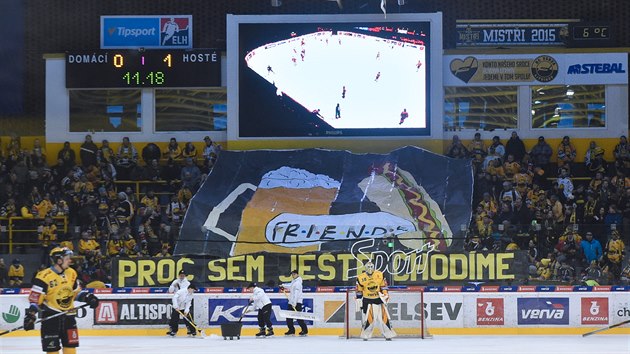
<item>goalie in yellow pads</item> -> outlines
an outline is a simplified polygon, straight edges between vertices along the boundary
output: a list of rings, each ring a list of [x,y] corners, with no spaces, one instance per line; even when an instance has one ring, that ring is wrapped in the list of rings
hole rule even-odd
[[[370,261],[364,265],[366,270],[357,277],[357,298],[356,300],[357,310],[362,312],[362,331],[360,336],[366,341],[371,338],[375,327],[379,329],[385,338],[389,340],[397,335],[392,329],[386,305],[389,301],[389,297],[387,287],[387,283],[381,271],[376,270],[373,263]]]

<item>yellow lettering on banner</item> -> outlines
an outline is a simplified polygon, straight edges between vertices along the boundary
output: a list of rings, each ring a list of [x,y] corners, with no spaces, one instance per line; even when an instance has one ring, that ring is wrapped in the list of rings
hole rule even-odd
[[[209,273],[207,277],[209,281],[220,281],[225,280],[226,276],[225,263],[225,259],[218,259],[220,260],[215,260],[208,262],[208,267]]]
[[[464,254],[450,254],[450,273],[449,280],[462,280],[468,278],[468,257]],[[460,270],[458,273],[458,265],[460,266]]]
[[[316,276],[314,275],[308,275],[311,269],[311,265],[308,265],[307,262],[315,262],[317,256],[313,255],[305,254],[303,255],[298,256],[298,269],[302,275],[303,280],[312,280],[316,278]]]
[[[487,269],[488,273],[488,278],[493,280],[493,274],[494,258],[495,260],[494,254],[483,255],[483,254],[479,253],[475,254],[476,258],[476,267],[477,279],[483,279],[484,269]]]
[[[118,271],[117,287],[125,287],[125,279],[135,276],[137,271],[137,267],[135,262],[130,260],[119,260],[118,265],[119,273]]]
[[[501,253],[497,255],[497,260],[496,279],[513,279],[515,278],[514,274],[508,274],[504,273],[509,269],[509,260],[514,260],[514,253]]]
[[[449,260],[447,256],[443,254],[434,254],[430,259],[430,266],[429,266],[431,274],[431,280],[443,280],[448,278],[448,266]],[[438,259],[439,261],[439,267],[438,264]]]
[[[447,280],[457,281],[466,280],[503,280],[516,278],[511,271],[511,265],[517,256],[515,253],[493,253],[489,254],[473,253],[432,254],[428,256],[423,253],[411,253],[404,256],[391,257],[386,271],[391,272],[394,282],[440,281]],[[168,284],[181,269],[198,269],[195,265],[195,260],[186,257],[174,259],[170,258],[152,259],[135,259],[117,260],[117,278],[111,281],[118,287],[134,285],[141,286],[159,286]],[[304,280],[314,280],[346,282],[364,270],[362,265],[366,260],[366,255],[338,254],[325,253],[321,254],[290,255],[290,270],[297,269]],[[265,276],[265,267],[269,267],[280,282],[291,282],[287,269],[281,270],[272,269],[273,264],[265,264],[265,255],[244,255],[223,259],[212,260],[207,263],[208,274],[202,281],[209,282],[252,281],[263,282],[267,280]],[[188,278],[191,282],[196,276],[191,270]],[[288,259],[284,258],[282,267],[286,266]],[[277,261],[276,256],[272,256],[271,260]]]
[[[241,273],[242,275],[241,271],[240,266],[236,264],[245,261],[245,257],[243,256],[236,256],[238,257],[234,257],[228,258],[227,269],[227,279],[225,280],[233,280],[246,281],[245,276],[238,274]]]
[[[265,257],[262,255],[255,257],[249,255],[247,256],[246,269],[247,273],[246,277],[257,282],[264,282],[265,276],[264,271],[265,261]],[[257,279],[254,279],[254,271],[257,271],[257,275],[258,275]]]
[[[354,260],[355,260],[355,256],[351,254],[337,254],[337,259],[342,262],[342,281],[347,281],[348,279],[349,281],[348,272],[350,268],[350,262]],[[362,270],[357,270],[357,272],[360,272]],[[354,275],[354,276],[358,275],[358,273]],[[355,264],[357,263],[356,261]]]
[[[138,265],[137,286],[152,286],[156,284],[150,277],[155,274],[156,266],[155,262],[152,260],[138,260]]]
[[[333,265],[327,265],[326,262],[334,263],[335,259],[334,255],[328,254],[322,254],[318,259],[318,265],[319,271],[318,278],[321,280],[334,280],[336,275],[336,271]]]
[[[166,284],[170,283],[173,279],[177,277],[176,275],[179,271],[176,271],[176,266],[175,262],[171,259],[160,259],[157,264],[157,283],[162,284]],[[178,262],[177,269],[181,269],[180,267]],[[139,263],[143,261],[139,261]]]
[[[208,262],[208,267],[209,273],[207,279],[210,281],[245,281],[250,280],[260,282],[264,281],[264,267],[265,259],[263,255],[255,257],[250,255],[245,256],[240,256],[223,259],[215,260]],[[257,272],[257,280],[255,277],[255,272]]]
[[[476,253],[470,253],[468,254],[469,262],[469,268],[468,266],[469,274],[469,280],[475,280],[477,279],[476,274]]]

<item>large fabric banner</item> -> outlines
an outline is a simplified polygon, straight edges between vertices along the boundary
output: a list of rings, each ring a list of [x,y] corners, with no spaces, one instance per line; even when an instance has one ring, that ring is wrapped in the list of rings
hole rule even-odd
[[[295,254],[291,255],[282,253],[257,253],[217,259],[203,256],[155,258],[116,258],[112,260],[112,287],[167,287],[182,269],[186,272],[188,279],[203,287],[244,287],[252,281],[268,287],[274,287],[281,283],[290,282],[289,271],[298,270],[306,286],[353,286],[359,273],[363,271],[363,263],[367,256],[371,256],[377,268],[383,271],[389,284],[410,286],[423,284],[448,285],[462,285],[468,283],[507,284],[527,278],[527,251],[471,253],[446,253],[432,252],[414,253],[376,251],[369,255],[362,255],[361,244],[369,244],[370,240],[358,241],[351,252]]]
[[[470,161],[452,159],[413,147],[405,147],[386,154],[355,154],[345,151],[314,149],[279,151],[264,150],[236,152],[224,151],[214,168],[192,200],[184,221],[174,253],[178,255],[203,255],[223,258],[260,252],[294,254],[305,254],[313,252],[350,250],[356,241],[368,239],[379,240],[372,249],[376,250],[381,243],[387,243],[392,250],[418,250],[430,248],[438,253],[449,250],[461,251],[463,240],[455,232],[470,222],[473,177]]]

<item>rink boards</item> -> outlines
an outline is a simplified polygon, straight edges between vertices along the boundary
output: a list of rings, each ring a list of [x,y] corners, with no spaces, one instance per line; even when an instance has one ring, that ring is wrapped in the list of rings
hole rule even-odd
[[[391,318],[402,326],[419,326],[422,306],[430,333],[439,335],[464,334],[582,334],[593,328],[604,327],[630,319],[630,298],[627,291],[607,291],[571,292],[554,291],[544,292],[424,292],[425,305],[421,305],[419,296],[393,295],[388,307]],[[78,325],[83,333],[93,335],[110,335],[113,331],[120,335],[163,335],[170,317],[171,307],[171,295],[163,293],[113,293],[97,293],[101,304],[95,309],[81,309],[77,314]],[[237,321],[248,302],[249,293],[197,293],[195,298],[192,311],[196,323],[210,333],[220,333],[220,323]],[[322,321],[308,322],[311,334],[342,334],[345,312],[345,293],[337,292],[325,293],[304,293],[304,308]],[[7,330],[23,325],[24,309],[28,307],[28,294],[0,295],[0,330]],[[286,321],[279,315],[281,309],[287,309],[287,299],[283,294],[269,293],[273,307],[272,321],[277,328],[286,328]],[[257,327],[256,312],[247,312],[242,318],[244,335],[253,334]],[[630,328],[620,327],[605,333],[630,334]],[[38,331],[18,331],[10,335],[37,335]]]

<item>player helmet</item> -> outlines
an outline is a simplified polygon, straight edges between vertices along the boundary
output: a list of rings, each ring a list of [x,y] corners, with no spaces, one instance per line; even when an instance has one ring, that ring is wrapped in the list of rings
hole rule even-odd
[[[374,269],[374,264],[370,261],[368,261],[365,265],[366,272],[369,274],[371,274],[373,273],[375,268]]]
[[[58,259],[60,259],[64,257],[65,256],[72,256],[73,254],[72,250],[66,247],[57,247],[53,249],[52,249],[50,253],[50,257],[53,264],[56,264]]]

